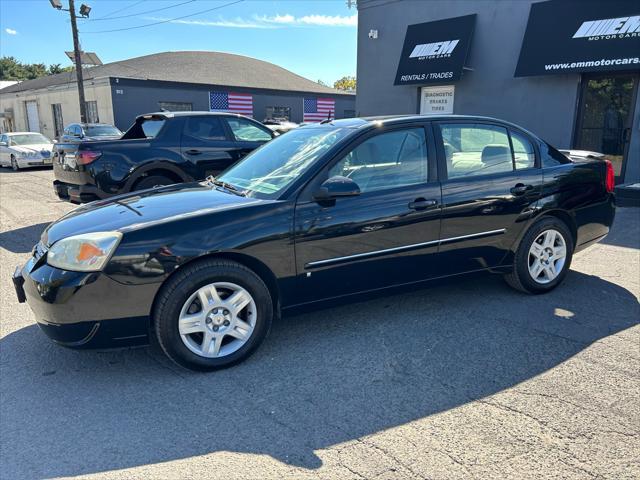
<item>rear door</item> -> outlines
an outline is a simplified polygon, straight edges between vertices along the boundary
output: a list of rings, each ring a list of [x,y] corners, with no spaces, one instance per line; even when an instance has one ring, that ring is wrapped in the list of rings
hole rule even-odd
[[[205,115],[201,116],[189,116],[185,118],[181,140],[181,153],[185,161],[193,164],[194,178],[199,180],[211,175],[217,175],[222,171],[235,162],[235,155],[234,151],[236,147],[221,117],[213,115]]]
[[[421,280],[435,276],[437,272],[435,260],[438,249],[441,193],[436,173],[435,151],[429,127],[422,123],[378,129],[357,140],[334,159],[310,184],[300,196],[296,205],[295,228],[296,260],[300,293],[298,299],[302,303],[316,299],[332,297]],[[329,203],[319,203],[313,199],[312,194],[324,180],[337,175],[350,177],[359,185],[361,192],[359,196],[339,198]]]
[[[442,213],[440,257],[446,275],[488,268],[499,265],[520,233],[528,218],[533,214],[535,205],[541,195],[542,173],[534,143],[525,132],[498,123],[484,122],[452,121],[436,123],[435,133],[438,144],[442,181]]]
[[[224,120],[227,124],[231,133],[232,138],[235,143],[233,153],[236,162],[247,154],[273,138],[273,133],[267,128],[243,117],[224,117]]]

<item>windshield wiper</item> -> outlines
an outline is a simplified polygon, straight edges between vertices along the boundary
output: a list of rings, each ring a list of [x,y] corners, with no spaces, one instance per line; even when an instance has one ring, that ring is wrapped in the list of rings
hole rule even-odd
[[[245,197],[246,193],[233,185],[223,181],[219,180],[213,176],[209,175],[205,180],[209,183],[221,187],[237,195]]]

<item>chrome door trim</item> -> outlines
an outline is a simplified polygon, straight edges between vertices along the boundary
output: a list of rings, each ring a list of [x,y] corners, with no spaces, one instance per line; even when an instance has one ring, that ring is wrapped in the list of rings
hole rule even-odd
[[[461,240],[468,239],[491,236],[506,233],[506,228],[499,229],[460,236],[408,245],[362,253],[339,257],[335,257],[327,259],[310,262],[305,265],[305,268],[313,268],[341,262],[348,260],[364,258],[390,253],[406,251],[418,248],[449,243]]]

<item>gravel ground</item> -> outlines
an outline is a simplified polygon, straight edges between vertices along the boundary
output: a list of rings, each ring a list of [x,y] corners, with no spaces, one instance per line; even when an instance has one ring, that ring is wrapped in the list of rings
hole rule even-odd
[[[14,172],[0,170],[0,401],[0,476],[3,480],[66,477],[125,479],[245,479],[570,478],[640,478],[640,209],[619,209],[614,229],[604,242],[577,255],[565,283],[551,294],[533,297],[519,294],[506,287],[499,277],[483,276],[438,284],[426,289],[291,317],[278,321],[261,349],[244,364],[215,374],[195,374],[172,365],[154,347],[112,351],[72,351],[54,345],[38,330],[28,306],[18,304],[9,278],[15,265],[24,262],[46,224],[73,208],[54,197],[51,170]]]

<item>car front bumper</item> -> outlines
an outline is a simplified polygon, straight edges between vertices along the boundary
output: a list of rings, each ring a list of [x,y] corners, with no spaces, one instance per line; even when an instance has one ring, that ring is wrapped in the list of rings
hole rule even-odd
[[[41,330],[55,342],[68,347],[79,348],[109,348],[144,344],[148,342],[149,317],[152,303],[159,284],[127,285],[118,282],[103,273],[87,273],[66,271],[49,266],[44,260],[45,253],[41,258],[34,256],[22,267],[18,267],[13,275],[13,281],[19,301],[26,301],[30,307]]]

